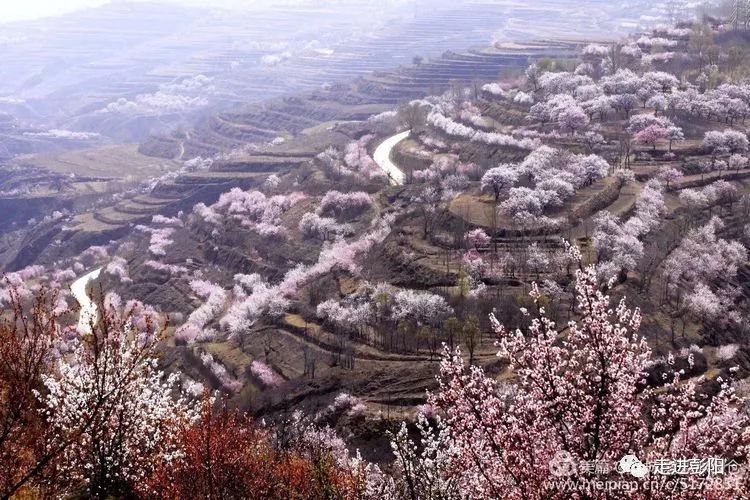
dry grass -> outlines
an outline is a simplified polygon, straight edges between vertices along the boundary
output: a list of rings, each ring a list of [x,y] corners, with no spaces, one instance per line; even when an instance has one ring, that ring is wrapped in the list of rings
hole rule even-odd
[[[52,154],[24,155],[15,160],[16,164],[44,168],[56,173],[67,174],[73,174],[84,177],[107,178],[113,179],[130,177],[137,179],[158,176],[178,168],[179,164],[175,161],[145,156],[138,152],[136,144],[106,146],[90,149],[69,151]]]
[[[472,190],[459,195],[450,202],[449,209],[452,214],[474,225],[488,227],[492,227],[492,219],[494,207],[494,199],[489,195],[484,195]],[[508,221],[502,216],[498,216],[498,225],[501,226],[507,225]]]
[[[253,358],[247,354],[240,348],[228,342],[213,342],[204,344],[201,346],[216,358],[220,359],[224,364],[235,369],[239,368],[242,369],[252,364]]]
[[[84,232],[101,232],[111,230],[120,226],[117,226],[108,224],[100,221],[94,218],[93,213],[84,213],[73,217],[72,224],[76,230]]]

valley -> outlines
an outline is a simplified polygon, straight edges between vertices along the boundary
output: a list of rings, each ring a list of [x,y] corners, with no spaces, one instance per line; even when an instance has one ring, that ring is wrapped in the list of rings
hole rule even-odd
[[[264,498],[341,498],[374,499],[507,498],[568,498],[556,479],[614,481],[627,472],[588,470],[583,463],[598,461],[614,468],[624,455],[647,467],[673,456],[747,461],[750,381],[750,172],[747,118],[750,113],[750,36],[736,9],[676,2],[464,1],[346,2],[263,2],[241,11],[145,4],[148,22],[136,23],[129,3],[115,2],[60,18],[9,26],[4,49],[12,76],[0,84],[0,268],[5,273],[0,298],[12,337],[25,334],[22,311],[51,330],[40,344],[42,373],[26,399],[72,410],[41,414],[59,428],[40,456],[55,450],[54,472],[73,470],[71,485],[40,467],[59,491],[141,498],[168,490],[167,498],[191,497],[192,479],[205,472],[206,452],[233,473],[221,481]],[[122,414],[102,416],[102,436],[113,422],[132,429],[132,477],[118,464],[82,462],[71,454],[89,449],[65,432],[85,436],[116,393]],[[748,492],[743,467],[695,490],[682,485],[662,498],[740,498]],[[581,468],[559,476],[556,467],[561,459],[577,461]],[[67,42],[41,55],[62,34]],[[648,480],[633,474],[639,489]]]

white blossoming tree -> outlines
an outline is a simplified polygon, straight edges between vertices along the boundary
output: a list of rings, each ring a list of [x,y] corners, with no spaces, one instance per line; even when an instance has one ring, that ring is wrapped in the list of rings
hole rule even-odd
[[[91,333],[71,340],[71,353],[58,360],[55,372],[43,377],[47,392],[43,397],[48,424],[55,438],[47,445],[50,450],[59,451],[59,459],[55,461],[58,476],[64,478],[71,491],[85,489],[90,496],[99,498],[126,493],[129,487],[150,471],[150,463],[172,453],[170,428],[192,417],[191,407],[182,399],[173,397],[178,375],[167,376],[157,367],[156,349],[163,330],[155,331],[151,319],[141,328],[134,326],[132,310],[118,311],[111,306],[106,309],[97,323],[91,325]]]

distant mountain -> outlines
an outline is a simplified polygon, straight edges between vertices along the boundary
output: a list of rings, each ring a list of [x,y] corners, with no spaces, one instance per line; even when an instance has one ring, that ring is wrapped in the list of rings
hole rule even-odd
[[[600,0],[567,1],[545,0],[529,3],[512,0],[415,0],[380,2],[264,2],[240,11],[213,10],[169,4],[143,3],[115,3],[54,18],[5,25],[0,40],[4,76],[0,83],[0,111],[9,111],[27,125],[98,132],[115,141],[139,141],[150,134],[193,123],[201,115],[284,94],[309,90],[411,62],[416,55],[430,59],[448,50],[487,45],[490,41],[611,37],[666,16],[661,2],[614,3]]]

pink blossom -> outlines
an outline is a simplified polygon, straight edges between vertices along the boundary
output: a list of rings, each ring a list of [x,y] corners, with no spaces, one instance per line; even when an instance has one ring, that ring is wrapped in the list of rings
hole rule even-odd
[[[173,264],[165,264],[161,262],[153,260],[148,260],[144,262],[144,266],[149,267],[157,271],[165,272],[171,275],[181,275],[188,274],[189,271],[186,267]]]
[[[264,386],[269,387],[278,387],[283,381],[283,379],[267,365],[259,361],[255,360],[250,365],[250,372],[259,379]]]
[[[470,140],[474,142],[479,142],[491,145],[516,147],[522,149],[532,149],[538,145],[538,141],[530,139],[524,139],[518,140],[511,136],[494,132],[487,132],[474,129],[457,122],[435,110],[427,116],[427,124],[452,136]]]
[[[683,173],[675,168],[671,167],[663,167],[659,170],[658,175],[659,179],[665,182],[669,188],[670,184],[679,180],[683,177]]]
[[[666,138],[667,136],[667,130],[661,126],[655,125],[650,125],[636,134],[634,138],[637,142],[643,143],[651,145],[655,148],[657,142]]]
[[[370,196],[366,193],[361,191],[348,193],[342,193],[335,190],[327,192],[320,202],[319,209],[319,213],[323,214],[329,211],[339,214],[350,211],[363,209],[369,207],[372,203]]]
[[[104,269],[105,274],[117,277],[122,283],[128,283],[133,281],[129,276],[128,269],[128,262],[123,258],[118,256],[114,256],[110,262]]]
[[[738,344],[727,344],[717,348],[715,354],[717,360],[723,361],[727,361],[731,360],[736,356],[739,351],[740,347]]]
[[[198,218],[213,226],[221,226],[229,222],[237,223],[264,236],[283,236],[285,232],[284,228],[280,226],[280,218],[283,213],[304,199],[305,195],[300,192],[294,192],[284,195],[277,195],[269,197],[259,191],[244,191],[238,188],[234,188],[222,194],[217,202],[210,206],[200,203],[194,206],[193,211]]]
[[[175,339],[181,340],[191,344],[197,341],[202,341],[209,340],[215,336],[215,332],[205,328],[207,324],[216,318],[223,310],[226,300],[227,295],[225,290],[218,285],[205,280],[194,280],[190,282],[190,286],[194,293],[206,301],[202,304],[189,315],[187,321],[175,333]]]
[[[501,164],[498,166],[487,170],[481,179],[481,183],[482,189],[493,193],[497,203],[503,190],[507,189],[513,186],[518,180],[519,175],[517,166],[509,164]]]
[[[427,401],[440,412],[436,429],[429,429],[423,417],[420,423],[422,441],[419,446],[410,441],[404,430],[392,440],[397,459],[396,489],[428,480],[443,492],[458,492],[468,498],[566,498],[570,495],[559,484],[556,463],[563,458],[576,464],[582,461],[601,460],[615,463],[629,453],[646,462],[675,456],[700,458],[706,455],[730,457],[747,444],[748,417],[734,408],[739,400],[726,383],[709,404],[700,398],[695,381],[682,381],[678,372],[658,391],[644,387],[652,353],[645,339],[637,333],[641,319],[638,310],[627,309],[624,300],[614,307],[599,288],[596,270],[590,267],[576,272],[577,301],[580,318],[561,329],[543,313],[538,317],[529,316],[528,332],[508,331],[490,317],[499,339],[499,357],[508,363],[516,377],[514,386],[498,383],[477,366],[466,366],[459,352],[446,351],[439,375],[439,391],[430,394]],[[705,487],[700,496],[728,498],[739,495],[739,476]],[[575,467],[569,477],[584,478],[596,473]],[[530,294],[536,302],[542,296],[534,285]],[[651,490],[635,498],[651,498]],[[607,497],[594,493],[591,498]]]
[[[157,214],[152,217],[152,224],[168,226],[179,227],[183,225],[181,219],[173,217],[171,218],[163,216],[164,215]]]
[[[139,224],[136,229],[145,233],[150,234],[149,252],[155,256],[166,256],[166,248],[174,242],[171,238],[176,229],[170,227],[162,228],[153,228]]]
[[[221,385],[223,389],[231,393],[235,393],[240,391],[242,387],[242,382],[236,378],[228,371],[226,367],[214,358],[213,355],[207,352],[202,352],[200,358],[203,364],[216,378]]]
[[[437,324],[454,312],[443,297],[433,293],[425,291],[409,290],[400,290],[394,295],[393,316],[394,320],[413,319],[420,323],[427,324]]]
[[[486,247],[491,243],[491,239],[483,229],[478,228],[468,232],[464,235],[464,239],[470,244],[474,246],[477,250],[481,247]]]
[[[359,174],[367,178],[377,178],[385,175],[374,160],[367,151],[367,147],[374,137],[373,135],[365,135],[358,140],[351,142],[346,146],[344,154],[344,163],[351,172]]]
[[[318,238],[324,241],[328,239],[351,234],[353,230],[350,225],[338,223],[335,219],[328,217],[321,217],[317,214],[312,212],[307,212],[301,218],[298,225],[299,230],[307,237],[311,237]]]

